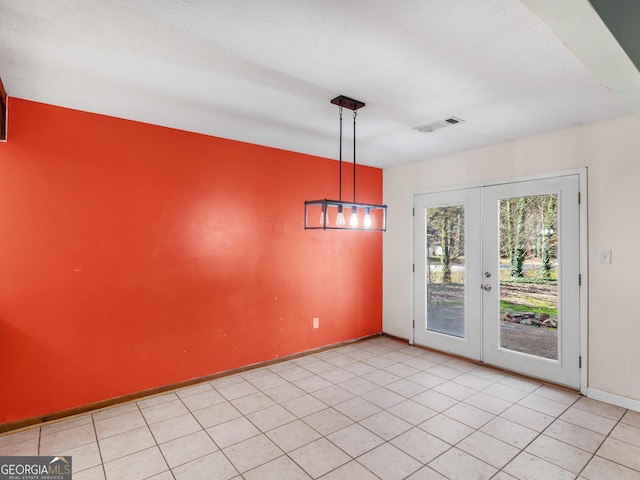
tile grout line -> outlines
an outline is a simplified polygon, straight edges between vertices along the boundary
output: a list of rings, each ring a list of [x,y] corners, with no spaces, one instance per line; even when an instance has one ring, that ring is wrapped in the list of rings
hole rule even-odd
[[[375,476],[375,474],[369,470],[366,466],[359,462],[358,462],[357,458],[367,453],[377,447],[374,447],[368,450],[357,457],[353,457],[347,452],[338,445],[333,442],[325,435],[318,432],[321,435],[319,439],[313,440],[304,444],[299,446],[292,450],[292,452],[304,447],[320,439],[323,439],[330,443],[331,445],[336,447],[340,451],[346,455],[350,459],[342,464],[322,474],[323,477],[341,468],[345,465],[353,461],[357,462],[360,465]],[[310,473],[306,471],[302,465],[298,463],[295,459],[290,456],[290,452],[284,452],[284,455],[296,465],[304,472],[310,475]],[[318,431],[306,422],[305,421],[306,416],[302,418],[296,416],[296,420],[292,420],[292,421],[286,424],[280,425],[282,426],[287,425],[296,421],[302,421],[306,425],[313,429],[313,430]],[[304,367],[305,366],[297,365],[301,368],[305,370],[311,374],[308,376],[318,376],[324,379],[320,373],[316,373]],[[274,373],[287,382],[288,384],[298,388],[300,388],[292,382],[281,376],[276,373],[278,372],[271,372]],[[325,404],[327,408],[322,409],[321,411],[331,409],[336,411],[341,414],[341,413],[333,407],[336,405],[331,405]],[[320,361],[324,361],[329,364],[331,364],[333,368],[339,368],[344,370],[343,368],[320,358]],[[306,395],[310,395],[314,398],[318,398],[313,395],[313,392],[310,392],[303,389]],[[337,386],[339,387],[342,382],[338,383],[333,383],[335,382],[329,381],[333,384],[330,386]],[[353,423],[349,425],[359,424],[360,423],[353,420],[353,419],[347,416]],[[356,396],[352,398],[360,398],[360,396]],[[256,467],[252,470],[259,468],[261,465]],[[362,376],[356,376],[356,378],[360,378]],[[358,361],[356,358],[353,363]],[[262,433],[266,435],[266,432],[262,432]],[[307,416],[314,415],[312,414],[307,415]],[[390,443],[386,441],[383,443]],[[304,377],[301,379],[309,377]],[[324,388],[329,388],[328,386]],[[369,418],[368,416],[364,418]],[[278,426],[274,428],[279,428]],[[280,456],[276,458],[281,458]],[[371,432],[372,433],[375,435],[375,433]],[[318,391],[323,389],[319,389]],[[373,414],[369,416],[373,416]],[[363,428],[367,428],[363,426]]]
[[[400,433],[391,439],[388,440],[384,439],[383,443],[372,448],[366,451],[361,453],[358,457],[353,457],[347,452],[343,450],[340,446],[333,443],[329,438],[323,437],[333,445],[334,445],[341,451],[351,458],[351,460],[356,462],[368,471],[375,475],[367,466],[361,463],[358,459],[365,455],[369,452],[386,444],[392,447],[397,449],[411,458],[419,462],[422,466],[416,470],[410,473],[409,476],[413,475],[416,472],[421,468],[428,465],[427,464],[423,464],[420,460],[405,452],[401,450],[397,447],[391,443],[394,439],[411,430],[415,428],[421,428],[417,425],[410,424],[411,428],[404,432]],[[389,406],[388,408],[382,408],[381,412],[372,413],[372,414],[357,421],[350,418],[355,424],[359,425],[377,437],[380,438],[375,432],[373,432],[360,423],[368,418],[369,418],[382,412],[386,412],[393,416],[403,421],[407,421],[388,411]],[[404,365],[404,362],[398,361],[394,361],[394,363],[390,364],[383,368],[373,366],[376,368],[375,372],[384,371],[391,373],[387,369],[393,366],[398,365]],[[443,452],[439,455],[431,460],[432,461],[454,448],[456,446],[450,444],[448,449]],[[405,399],[400,402],[410,400],[418,394],[409,397],[402,394],[398,394]],[[372,382],[376,384],[377,388],[371,391],[377,390],[381,388],[385,388],[389,384],[382,385]],[[365,392],[353,398],[361,398],[366,401],[369,401],[361,397],[370,392]],[[411,381],[404,377],[398,377],[398,380],[394,380],[392,383],[403,380]],[[337,467],[331,471],[324,474],[325,475],[338,469],[349,462],[349,461],[344,464]],[[371,372],[366,374],[357,376],[358,378],[362,378],[374,372]],[[456,405],[463,402],[456,399],[453,399],[457,401]],[[446,383],[446,381],[450,381],[457,377],[453,377],[451,380],[444,379]],[[462,375],[467,372],[463,372],[458,376]],[[334,407],[329,406],[330,409]],[[437,412],[440,414],[444,412]],[[376,405],[379,408],[381,408],[380,406]],[[422,371],[421,369],[417,371]],[[428,391],[428,389],[424,391]],[[366,364],[370,365],[369,363]],[[336,385],[340,384],[333,384]],[[419,386],[423,387],[422,385]]]
[[[340,465],[321,475],[325,476],[337,470],[343,466],[351,462],[352,461],[357,461],[356,459],[352,457],[349,453],[343,450],[342,448],[335,444],[328,438],[324,435],[319,432],[317,432],[321,435],[320,439],[325,439],[329,443],[337,448],[342,452],[349,457],[349,460],[343,464]],[[284,452],[284,455],[296,465],[304,472],[308,474],[311,478],[313,478],[310,473],[305,470],[302,465],[301,465],[293,458],[289,455],[290,453],[311,444],[319,439],[316,439],[299,446],[291,451],[291,452]],[[305,422],[303,418],[300,418],[291,412],[296,418],[296,420],[293,420],[285,425],[292,423],[296,421],[301,421],[306,425],[307,425],[314,430],[317,431],[316,429],[311,426],[306,422]],[[315,373],[308,369],[307,369],[303,366],[297,365],[301,368],[305,370],[310,373],[310,376],[316,375],[317,376],[322,376],[320,375]],[[300,388],[292,382],[278,375],[279,377],[288,382],[289,385],[292,385],[298,388]],[[309,392],[303,389],[304,390],[306,395],[310,395],[314,398],[316,398],[313,394],[312,392]],[[335,410],[333,405],[329,405],[325,404],[328,410],[330,408]],[[326,362],[330,364],[335,368],[342,368],[330,363],[331,362]],[[334,386],[338,386],[340,385],[333,382],[331,382],[333,387]],[[369,471],[366,467],[362,466],[368,471]],[[272,372],[275,373],[277,376],[277,372]],[[323,361],[325,360],[319,359]],[[305,377],[303,378],[307,378],[309,377]],[[328,388],[330,387],[326,387],[324,388]],[[353,421],[351,418],[349,419]],[[354,422],[354,424],[356,423],[358,422]],[[282,407],[285,408],[286,410],[286,407]],[[352,358],[354,357],[349,357]],[[320,377],[323,378],[325,377]],[[280,427],[275,427],[278,428]],[[359,462],[358,463],[361,465]]]
[[[91,422],[93,427],[94,433],[96,440],[96,444],[98,451],[98,452],[100,459],[100,465],[104,478],[107,479],[107,475],[106,472],[104,459],[102,453],[102,451],[98,437],[95,422],[96,422],[93,414],[91,414]]]
[[[135,402],[137,409],[145,423],[146,427],[151,435],[154,441],[156,447],[160,453],[164,462],[167,467],[167,470],[170,472],[171,476],[175,478],[171,469],[169,466],[157,440],[155,435],[154,435],[149,423],[142,410],[142,408],[137,401]],[[140,452],[134,452],[119,458],[125,458],[128,456],[130,456]],[[150,478],[154,476],[160,474],[152,474],[151,476],[145,478]],[[175,396],[179,398],[178,394]],[[106,477],[106,471],[105,473],[105,479]],[[144,449],[140,451],[147,450]],[[108,478],[105,480],[109,480]]]
[[[220,452],[230,465],[232,465],[234,469],[238,474],[240,478],[244,478],[244,474],[238,470],[236,466],[227,455],[224,450],[215,440],[204,426],[197,418],[184,402],[182,398],[178,394],[178,397],[183,405],[186,407],[190,414],[202,429],[205,433],[211,440],[218,449],[219,453]],[[207,382],[213,389],[216,392],[228,403],[239,412],[242,416],[237,418],[246,418],[246,416],[235,407],[231,402],[231,401],[220,392],[218,390],[212,383],[214,382]],[[241,442],[237,442],[233,444],[224,448],[226,448]],[[228,420],[227,422],[223,422],[219,425],[226,423],[233,420]],[[210,454],[207,454],[198,458],[202,458],[205,456]],[[173,474],[172,468],[170,468],[171,473]],[[238,374],[238,376],[242,377],[242,374]],[[248,438],[253,438],[258,435],[253,436]],[[216,425],[213,426],[208,428],[214,428]],[[246,420],[250,422],[247,418]],[[230,478],[236,478],[235,477]],[[238,397],[241,398],[243,397]],[[209,407],[204,407],[207,408]],[[164,458],[164,453],[163,456]],[[174,477],[175,479],[175,474]]]
[[[579,401],[580,397],[578,397],[559,414],[553,418],[555,420],[545,427],[542,431],[538,432],[536,436],[527,444],[508,462],[501,468],[499,470],[496,474],[503,472],[509,475],[508,472],[504,472],[504,468],[508,465],[517,457],[526,451],[528,447],[544,434],[544,433],[555,421],[559,420],[561,415],[562,415]],[[563,470],[568,471],[567,469],[561,466],[532,454],[528,452],[526,452],[533,456],[549,463]],[[531,395],[540,388],[545,385],[544,383],[526,396]],[[590,462],[594,455],[592,453],[587,464]],[[519,405],[519,402],[514,402],[514,405]],[[574,478],[578,478],[578,475]],[[576,448],[578,447],[572,446]]]
[[[161,445],[158,440],[146,418],[142,409],[138,402],[136,402],[137,407],[141,414],[149,431],[165,462],[171,475],[175,480],[175,476],[173,472],[172,467],[170,467],[160,446]],[[170,392],[166,392],[175,394],[176,398],[183,404],[189,413],[200,426],[202,427],[197,420],[193,414],[184,403],[181,397],[176,393],[181,390],[177,390]],[[186,434],[180,437],[176,437],[176,439],[183,438],[191,434]],[[206,434],[206,431],[203,427],[203,429]],[[168,401],[164,403],[169,403]],[[173,439],[169,441],[176,440]],[[197,458],[202,458],[201,456]],[[206,383],[208,382],[203,382]],[[178,417],[173,417],[176,418]],[[170,419],[165,419],[168,420]],[[197,459],[192,459],[195,460]]]
[[[553,422],[542,430],[538,432],[536,436],[526,445],[522,448],[521,448],[519,453],[521,453],[526,450],[527,447],[537,439],[540,438],[549,427],[552,424],[556,421],[559,420],[561,415],[562,415],[579,401],[581,397],[577,397],[571,404],[566,405],[566,407],[557,415],[552,418],[554,418]],[[527,395],[522,398],[526,398],[526,396],[532,395],[541,388],[547,384],[542,383],[537,389],[531,392],[527,392]],[[528,408],[528,407],[521,405],[520,405],[517,400],[516,402],[510,402],[511,406],[518,405],[519,405],[524,408]],[[587,461],[587,465],[595,455],[597,454],[589,452],[585,452],[590,454],[590,457],[588,463]],[[573,445],[567,444],[561,440],[557,440],[567,445],[576,448],[580,448]],[[552,462],[548,462],[551,464],[556,466],[560,468],[564,468],[562,466],[556,465]],[[458,403],[467,403],[463,401],[465,400],[459,400]],[[499,382],[500,381],[493,381],[492,385]],[[500,416],[500,414],[495,415],[494,413],[494,418]],[[503,471],[502,467],[496,474]],[[616,425],[620,423],[621,423],[621,419],[619,419]],[[481,392],[485,389],[481,390],[476,390],[476,392]],[[542,396],[542,398],[547,398],[548,400],[552,400],[554,399],[549,399],[546,397]],[[536,410],[532,410],[537,413],[543,413],[541,412],[537,412]],[[479,431],[479,428],[476,428],[475,431]],[[607,435],[606,437],[605,435],[605,441],[607,437],[608,438],[609,435]],[[583,471],[585,467],[586,469],[586,464],[583,468]],[[456,445],[449,447],[452,448]],[[477,459],[483,461],[485,460],[479,459]],[[449,381],[454,380],[456,379],[452,379]],[[461,441],[465,439],[461,439],[460,441]],[[478,458],[476,457],[474,456],[474,458]],[[485,387],[488,388],[490,387]],[[493,412],[488,412],[491,413]],[[445,453],[444,451],[443,454]]]
[[[477,428],[465,424],[461,422],[459,422],[473,429],[473,432],[470,433],[456,442],[456,444],[450,444],[450,447],[439,455],[431,460],[429,464],[445,454],[452,449],[457,447],[458,444],[470,436],[474,433],[480,431],[481,426]],[[450,397],[448,398],[453,398],[457,403],[446,409],[441,412],[438,412],[439,415],[443,415],[455,421],[460,421],[448,416],[444,413],[447,411],[462,403],[473,407],[472,405],[466,403],[464,399],[462,400],[457,399],[457,398]],[[444,383],[448,382],[452,382],[466,387],[467,386],[455,382],[455,379],[458,378],[463,375],[469,373],[470,375],[473,369],[471,370],[465,371],[461,371],[460,375],[458,375],[449,379],[444,379],[447,381]],[[517,454],[524,452],[527,447],[543,434],[544,430],[540,432],[526,445],[523,448],[519,449],[521,451]],[[472,454],[465,451],[465,453],[488,465],[493,468],[497,468],[490,464],[489,464],[484,460]],[[488,386],[481,390],[477,390],[470,387],[466,388],[470,388],[473,390],[477,393],[481,392],[488,388],[492,385],[499,383],[500,380],[496,380],[491,383],[492,384]],[[556,419],[561,415],[574,404],[579,400],[577,399],[572,402],[572,404],[567,406],[559,415],[553,418],[557,418]],[[539,386],[534,390],[530,392],[526,392],[527,394],[524,398],[535,393],[538,389],[545,385],[543,382],[540,386]],[[491,412],[486,412],[494,416],[493,418],[496,418],[500,416],[500,414],[494,414]],[[501,472],[502,472],[504,467],[497,469],[496,475]],[[517,402],[510,402],[512,407],[514,405],[519,405],[519,403]],[[491,420],[490,420],[484,423],[483,426],[490,422]],[[445,394],[445,393],[437,392],[443,394],[441,395],[449,396]],[[386,441],[386,443],[390,443],[392,441],[388,440],[390,441]],[[524,409],[528,407],[525,407],[521,405]],[[393,437],[396,438],[401,435],[400,433],[397,437]],[[434,390],[431,388],[426,391],[430,390]],[[481,410],[486,411],[480,408],[478,409]],[[417,426],[413,427],[419,428],[421,428]],[[407,397],[409,399],[413,397]],[[428,464],[425,464],[425,466],[428,466]],[[555,465],[561,468],[563,468],[557,465]],[[401,362],[395,362],[398,363],[403,363]],[[393,415],[390,411],[389,413]],[[389,368],[391,365],[390,366],[385,368]],[[493,438],[496,438],[491,435]],[[448,362],[444,362],[442,363],[446,363]],[[479,407],[475,407],[473,408],[477,408]],[[518,422],[513,422],[516,423]],[[524,427],[527,428],[529,427]],[[411,457],[414,458],[416,457]],[[540,459],[543,460],[545,459]]]
[[[603,440],[598,447],[590,460],[583,468],[577,478],[582,474],[592,460],[596,457],[602,459],[620,466],[624,468],[630,469],[636,471],[638,471],[628,466],[612,460],[605,457],[599,456],[598,453],[606,441],[611,438],[611,434],[619,424],[628,425],[622,422],[622,420],[629,410],[630,409],[625,409],[625,412],[621,416],[616,422],[607,435],[605,435]],[[635,446],[624,441],[614,438],[612,439],[617,440],[628,445]]]
[[[453,448],[457,448],[456,446],[461,442],[472,435],[476,432],[480,431],[480,427],[481,428],[488,423],[499,416],[499,414],[494,414],[491,412],[486,412],[493,415],[493,419],[488,421],[484,424],[478,428],[475,428],[470,426],[468,427],[473,428],[474,431],[470,433],[456,442],[455,444],[450,444],[450,447],[439,455],[434,458],[424,465],[428,467],[428,465],[444,455],[448,452],[452,450]],[[479,458],[476,456],[470,453],[463,450],[462,451],[476,459],[494,468],[496,468],[497,471],[492,477],[496,475],[502,471],[502,469],[498,469],[484,460]],[[453,399],[458,401],[459,402],[455,404],[439,413],[438,414],[444,415],[445,412],[461,403],[466,403],[462,400]],[[496,384],[500,381],[498,380],[491,382],[491,385],[490,385],[485,388],[481,390],[476,390],[476,394],[480,392],[482,392],[487,388]],[[461,376],[461,375],[456,376],[450,379],[446,379],[443,383],[450,382],[454,382],[455,379]],[[432,390],[437,387],[437,386],[427,390],[427,391]],[[512,406],[516,403],[510,402]],[[465,372],[471,374],[472,369],[471,371]],[[437,470],[433,469],[431,470],[433,470],[437,472]],[[486,395],[490,395],[493,397],[493,395],[489,394]],[[447,396],[449,395],[443,394],[441,394]],[[485,410],[478,408],[481,410],[485,411]],[[446,416],[450,419],[451,417]],[[455,419],[454,419],[452,420],[459,421]],[[454,397],[450,397],[448,398],[452,398]],[[496,438],[494,437],[492,436],[492,438]],[[477,408],[479,407],[474,407]],[[467,424],[462,424],[465,425]],[[438,438],[440,437],[435,437]],[[460,450],[462,449],[457,449]]]

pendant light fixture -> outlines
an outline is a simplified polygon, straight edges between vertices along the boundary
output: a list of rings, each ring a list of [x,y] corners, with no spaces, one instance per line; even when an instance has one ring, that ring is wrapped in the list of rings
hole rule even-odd
[[[356,202],[356,124],[357,110],[365,106],[363,102],[341,95],[333,99],[331,103],[339,107],[340,138],[339,143],[339,200],[323,199],[305,201],[305,229],[326,230],[353,230],[386,231],[386,205],[360,203]],[[353,201],[342,201],[342,119],[343,107],[353,111]],[[346,221],[345,213],[349,213],[349,222]]]

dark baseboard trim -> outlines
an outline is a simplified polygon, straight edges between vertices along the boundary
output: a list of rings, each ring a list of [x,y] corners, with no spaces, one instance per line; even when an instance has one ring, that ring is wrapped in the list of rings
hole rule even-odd
[[[310,350],[233,369],[154,388],[105,400],[44,415],[8,423],[0,424],[0,434],[6,433],[41,425],[45,423],[64,419],[120,404],[129,402],[183,388],[255,369],[264,367],[318,353],[328,350],[379,337],[384,334],[378,333],[317,348]]]

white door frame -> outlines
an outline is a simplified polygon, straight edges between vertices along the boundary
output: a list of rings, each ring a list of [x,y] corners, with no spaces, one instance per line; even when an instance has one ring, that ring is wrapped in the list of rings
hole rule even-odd
[[[418,343],[479,361],[482,357],[482,309],[473,310],[469,307],[482,304],[482,291],[478,288],[473,288],[472,285],[480,285],[482,281],[481,267],[482,259],[481,223],[482,217],[481,198],[481,188],[470,189],[459,189],[427,194],[429,202],[427,208],[437,207],[460,206],[464,208],[465,251],[464,256],[465,287],[464,292],[464,336],[459,337],[426,328],[424,322],[426,315],[424,302],[418,302],[416,308],[416,318],[420,319],[413,332],[414,341],[418,336]],[[415,237],[416,244],[421,243],[425,246],[426,219],[424,213],[425,204],[416,195],[415,200],[416,211],[422,212],[413,222],[423,230]],[[426,266],[424,261],[416,261],[415,266],[415,280],[418,291],[424,291],[427,287],[426,276]]]
[[[415,196],[424,194],[435,193],[478,187],[493,186],[508,183],[544,179],[561,176],[572,175],[578,175],[579,179],[580,198],[579,213],[579,245],[580,253],[579,264],[581,280],[579,308],[580,348],[581,367],[580,372],[580,391],[583,395],[587,395],[588,387],[588,266],[588,223],[587,167],[583,168],[552,172],[542,174],[499,179],[454,186],[431,189],[422,189],[411,192],[411,206],[415,206]],[[415,279],[413,274],[411,283],[412,297],[410,328],[411,333],[409,343],[413,346],[415,339]],[[415,256],[415,221],[412,216],[411,240],[414,266],[417,260]]]

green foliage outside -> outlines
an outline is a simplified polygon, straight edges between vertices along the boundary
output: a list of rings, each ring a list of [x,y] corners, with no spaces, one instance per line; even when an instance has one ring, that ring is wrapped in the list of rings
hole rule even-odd
[[[554,308],[548,304],[539,304],[534,306],[530,305],[524,305],[517,303],[510,302],[505,300],[500,300],[500,309],[501,315],[511,312],[533,312],[539,317],[543,313],[548,314],[552,318],[557,318],[557,308]]]
[[[553,278],[554,267],[557,260],[557,195],[536,195],[532,196],[502,199],[499,203],[500,223],[500,256],[509,266],[509,278],[516,279],[527,276],[527,263],[536,262],[536,274],[543,279]]]
[[[502,199],[499,203],[500,233],[499,238],[499,252],[501,267],[498,273],[501,288],[500,315],[510,312],[532,312],[539,318],[542,313],[553,319],[558,319],[557,296],[557,240],[558,220],[556,195],[535,195]],[[442,328],[463,321],[465,272],[463,268],[453,268],[457,265],[464,267],[465,262],[464,253],[465,213],[462,205],[450,205],[441,207],[428,208],[426,214],[428,292],[427,297],[428,315],[436,325],[442,323]]]

